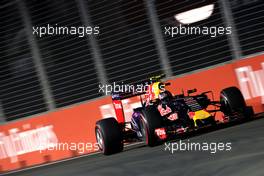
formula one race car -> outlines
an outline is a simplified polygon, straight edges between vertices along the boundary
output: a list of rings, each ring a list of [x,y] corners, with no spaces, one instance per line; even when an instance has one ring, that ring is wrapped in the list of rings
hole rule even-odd
[[[186,132],[210,126],[216,126],[217,124],[215,118],[216,112],[222,112],[224,121],[226,122],[238,119],[239,118],[246,119],[251,117],[254,113],[252,107],[247,106],[243,97],[239,89],[235,87],[231,87],[223,89],[220,94],[220,101],[216,101],[209,99],[209,95],[213,95],[212,91],[204,92],[197,95],[193,95],[196,91],[196,89],[188,90],[186,94],[173,95],[164,88],[171,83],[164,83],[160,81],[165,75],[161,75],[147,79],[148,90],[141,92],[123,92],[112,94],[112,99],[116,115],[116,118],[114,117],[107,118],[97,121],[95,129],[97,142],[101,151],[107,155],[119,152],[123,150],[124,143],[135,139],[143,141],[149,146],[154,146],[164,141]],[[125,121],[123,105],[122,104],[122,100],[129,98],[139,96],[141,103],[140,107],[133,109],[133,112],[130,123]]]

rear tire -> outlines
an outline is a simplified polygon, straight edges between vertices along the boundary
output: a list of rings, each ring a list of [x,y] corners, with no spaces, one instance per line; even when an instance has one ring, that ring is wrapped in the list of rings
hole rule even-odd
[[[155,106],[151,106],[147,107],[143,110],[142,111],[141,117],[142,117],[140,122],[142,134],[143,136],[143,141],[145,141],[148,146],[155,146],[159,144],[160,144],[161,141],[158,138],[155,133],[155,129],[157,128],[161,128],[162,126],[162,118]]]
[[[115,118],[106,118],[108,119],[104,119],[97,121],[95,129],[96,138],[99,148],[102,152],[103,154],[108,155],[120,152],[123,150],[123,145],[124,147],[123,141],[122,130],[117,121]]]

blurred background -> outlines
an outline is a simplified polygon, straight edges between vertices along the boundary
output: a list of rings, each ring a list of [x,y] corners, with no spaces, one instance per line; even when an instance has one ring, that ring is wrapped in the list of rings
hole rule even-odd
[[[1,122],[22,118],[87,101],[104,96],[104,94],[99,93],[99,84],[112,84],[113,82],[134,83],[157,74],[166,73],[167,79],[173,77],[225,63],[230,61],[247,57],[264,51],[264,2],[260,0],[205,0],[201,1],[181,0],[104,0],[100,1],[92,0],[41,0],[1,0],[0,5],[0,120]],[[210,4],[214,5],[213,14],[208,18],[191,25],[196,26],[215,26],[232,27],[232,34],[213,37],[209,35],[176,35],[172,37],[164,34],[164,26],[176,26],[180,23],[173,17],[177,14]],[[62,26],[100,26],[100,35],[90,35],[82,38],[75,35],[47,35],[40,37],[33,35],[32,26],[48,26],[46,24]]]

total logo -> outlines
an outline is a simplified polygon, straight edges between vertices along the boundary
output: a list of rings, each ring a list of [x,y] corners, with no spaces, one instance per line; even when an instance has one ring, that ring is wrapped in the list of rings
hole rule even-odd
[[[250,99],[258,97],[262,97],[261,100],[262,100],[262,104],[264,104],[264,62],[262,62],[261,65],[262,69],[254,71],[251,66],[246,66],[235,69],[236,74],[240,87],[245,99]]]

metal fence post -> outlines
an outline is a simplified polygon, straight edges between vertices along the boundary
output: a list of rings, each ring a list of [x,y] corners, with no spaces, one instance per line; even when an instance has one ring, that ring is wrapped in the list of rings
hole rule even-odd
[[[22,18],[23,22],[25,26],[27,38],[29,43],[33,60],[39,79],[41,87],[42,87],[43,95],[48,108],[48,110],[52,110],[56,108],[54,101],[50,87],[47,75],[44,67],[39,49],[36,38],[35,37],[32,33],[32,25],[30,17],[28,13],[28,11],[23,1],[22,0],[18,0],[20,1],[17,1],[18,5]]]
[[[105,69],[103,65],[102,56],[96,38],[95,39],[94,35],[88,35],[87,37],[87,41],[88,43],[91,47],[93,56],[93,60],[95,64],[96,72],[97,70],[99,80],[101,84],[105,85],[108,83]],[[88,12],[87,14],[87,10],[88,8],[87,3],[82,0],[76,0],[76,2],[80,11],[80,14],[82,22],[85,26],[92,26],[92,22],[91,21]]]
[[[165,44],[164,38],[163,37],[161,28],[159,22],[157,12],[154,5],[154,1],[152,0],[144,0],[144,1],[146,5],[147,13],[150,21],[150,25],[153,32],[156,43],[160,61],[161,65],[162,63],[162,68],[167,77],[171,77],[172,76],[172,72],[170,64],[168,57],[167,50]]]
[[[233,59],[240,59],[242,56],[241,47],[239,41],[239,39],[237,33],[236,26],[235,26],[233,17],[230,4],[229,1],[225,0],[219,0],[218,3],[219,1],[220,10],[224,18],[223,19],[224,22],[226,27],[231,27],[232,29],[232,33],[229,35],[227,35],[230,47],[231,47]]]

